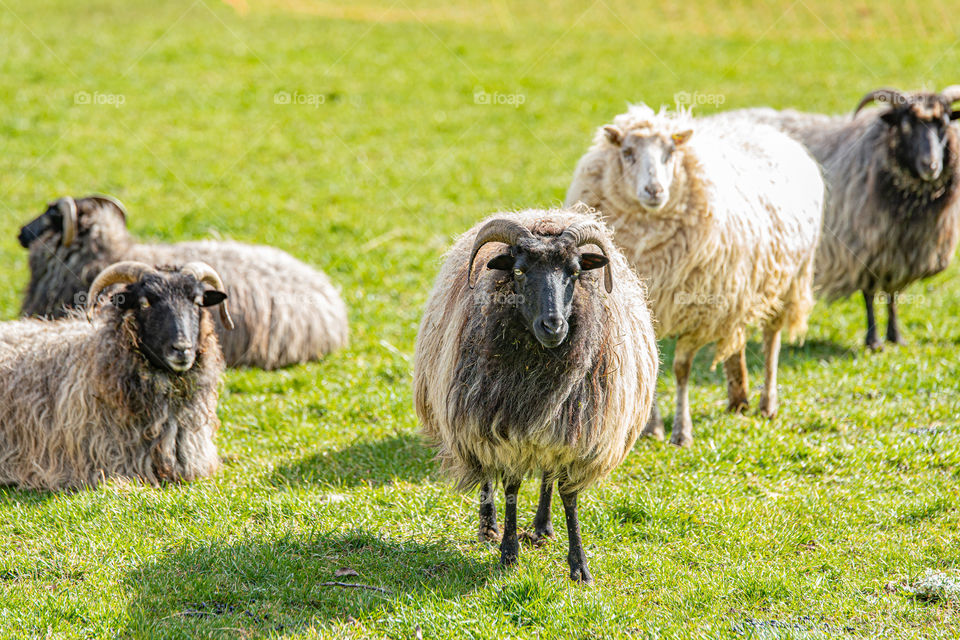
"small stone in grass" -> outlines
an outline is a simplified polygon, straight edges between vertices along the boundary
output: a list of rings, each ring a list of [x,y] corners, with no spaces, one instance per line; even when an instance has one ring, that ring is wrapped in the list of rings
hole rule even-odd
[[[359,573],[355,570],[351,568],[347,568],[343,567],[345,568],[340,568],[335,571],[334,576],[338,577],[359,576]]]

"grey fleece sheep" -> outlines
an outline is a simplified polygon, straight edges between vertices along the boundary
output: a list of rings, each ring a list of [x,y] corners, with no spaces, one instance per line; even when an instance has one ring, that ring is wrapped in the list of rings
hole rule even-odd
[[[938,93],[903,93],[890,89],[875,90],[862,98],[852,117],[757,109],[735,111],[715,117],[739,117],[776,126],[804,144],[823,167],[828,195],[825,205],[823,230],[815,262],[815,293],[831,301],[860,291],[864,296],[867,319],[866,345],[873,350],[881,348],[874,311],[875,296],[880,292],[886,299],[888,309],[887,340],[893,344],[904,341],[897,322],[897,295],[912,283],[943,271],[949,265],[957,245],[960,227],[960,155],[957,126],[950,123],[959,115],[951,106],[960,99],[960,84]],[[883,104],[882,108],[861,110],[873,101]]]
[[[166,481],[188,481],[214,472],[220,466],[213,435],[220,425],[216,413],[220,379],[224,366],[210,314],[201,307],[223,304],[226,297],[218,275],[207,265],[192,262],[178,270],[158,270],[139,263],[120,263],[105,270],[91,287],[91,301],[109,287],[123,285],[91,322],[76,314],[64,320],[23,320],[0,323],[0,484],[47,490],[95,486],[107,478],[127,478],[154,484]]]
[[[556,479],[564,507],[570,543],[568,558],[572,580],[591,582],[581,543],[577,513],[577,493],[617,467],[631,449],[649,415],[657,371],[656,343],[642,286],[612,242],[609,230],[595,217],[570,210],[530,211],[494,215],[461,236],[447,254],[426,306],[417,339],[414,365],[415,405],[426,436],[438,446],[441,460],[463,490],[481,485],[480,539],[498,538],[492,483],[502,478],[506,500],[505,527],[501,543],[501,562],[507,566],[517,561],[516,495],[524,476],[542,470],[545,480],[535,523],[536,536],[551,535],[550,504],[552,481]],[[601,254],[586,251],[588,244],[600,248]]]
[[[125,209],[116,201],[101,195],[76,200],[67,197],[50,204],[46,212],[21,229],[20,243],[30,251],[31,280],[22,307],[23,316],[63,317],[71,309],[82,305],[84,291],[104,268],[118,261],[131,260],[154,265],[179,264],[200,259],[214,267],[226,281],[236,321],[236,331],[227,332],[218,321],[215,325],[228,367],[251,366],[268,370],[317,359],[346,344],[348,337],[347,311],[342,299],[326,275],[275,248],[224,241],[203,241],[172,244],[138,244],[127,231]]]

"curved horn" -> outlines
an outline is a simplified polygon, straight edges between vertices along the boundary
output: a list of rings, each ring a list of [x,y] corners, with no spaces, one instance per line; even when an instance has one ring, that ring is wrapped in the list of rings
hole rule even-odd
[[[941,94],[947,101],[951,106],[955,102],[960,101],[960,85],[952,85],[945,88],[941,93]]]
[[[118,211],[120,213],[125,225],[127,221],[127,212],[125,206],[117,199],[111,196],[99,194],[91,194],[88,198],[102,202],[114,206]]]
[[[868,104],[875,101],[885,102],[892,106],[906,103],[910,100],[906,95],[894,89],[882,88],[870,92],[863,97],[860,101],[853,113],[854,118],[858,114],[861,109]]]
[[[105,289],[115,284],[136,282],[149,273],[155,273],[155,269],[144,263],[132,261],[124,261],[112,265],[99,274],[90,287],[87,296],[87,311],[88,319],[96,306],[100,295]]]
[[[194,276],[199,282],[208,284],[219,292],[226,293],[226,290],[218,273],[209,265],[203,262],[191,262],[181,266],[180,272]],[[222,323],[226,329],[233,330],[235,325],[229,313],[226,299],[220,305],[220,315]]]
[[[609,259],[608,248],[608,239],[603,229],[595,222],[586,221],[573,224],[570,226],[561,234],[561,238],[566,238],[570,240],[578,247],[588,244],[594,244],[600,248],[604,256]],[[613,287],[612,274],[612,268],[609,262],[604,268],[604,286],[606,291],[610,293]]]
[[[479,230],[473,247],[468,265],[468,286],[472,289],[475,285],[472,278],[473,263],[481,247],[490,242],[501,242],[512,245],[522,238],[532,238],[533,234],[525,227],[517,222],[505,219],[493,219]]]
[[[62,221],[61,224],[62,228],[61,243],[63,247],[69,247],[75,239],[78,233],[78,212],[77,205],[74,198],[68,196],[55,201],[52,206],[61,214]]]

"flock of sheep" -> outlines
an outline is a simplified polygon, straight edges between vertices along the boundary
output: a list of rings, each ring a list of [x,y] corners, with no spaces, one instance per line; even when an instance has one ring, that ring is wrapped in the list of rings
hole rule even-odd
[[[692,362],[700,348],[713,343],[728,382],[728,410],[740,413],[750,406],[744,344],[753,328],[762,331],[766,375],[757,409],[766,418],[778,413],[777,368],[782,333],[802,335],[816,294],[830,300],[862,292],[867,310],[866,346],[880,349],[874,309],[877,293],[887,297],[887,341],[900,343],[895,298],[907,285],[946,269],[958,242],[960,150],[953,103],[960,100],[960,85],[935,93],[870,92],[851,117],[749,108],[705,117],[636,105],[600,129],[577,167],[563,209],[494,214],[459,237],[447,254],[425,308],[416,343],[413,384],[416,412],[444,467],[464,490],[480,488],[479,537],[500,542],[501,563],[514,564],[518,558],[517,494],[524,476],[542,473],[540,499],[530,536],[535,543],[554,536],[550,509],[555,483],[565,510],[571,579],[591,583],[577,516],[578,493],[619,466],[642,433],[662,440],[665,428],[654,398],[659,359],[657,339],[675,338],[676,405],[670,442],[684,447],[694,440],[687,388]],[[154,483],[192,480],[217,470],[218,387],[224,366],[280,367],[319,358],[347,343],[346,307],[327,276],[277,249],[214,241],[159,245],[140,244],[127,233],[125,208],[111,197],[61,198],[21,230],[20,243],[29,250],[31,275],[22,314],[41,318],[0,323],[0,483],[48,490],[95,485],[114,476]],[[494,492],[501,481],[505,496],[503,531],[498,527]]]

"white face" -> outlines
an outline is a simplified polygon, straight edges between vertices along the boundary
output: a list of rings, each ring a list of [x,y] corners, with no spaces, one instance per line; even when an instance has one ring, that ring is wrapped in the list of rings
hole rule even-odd
[[[646,210],[655,211],[662,209],[670,199],[670,193],[680,156],[676,149],[689,139],[692,132],[686,131],[681,133],[674,134],[635,132],[619,137],[619,149],[625,183],[625,187]]]

